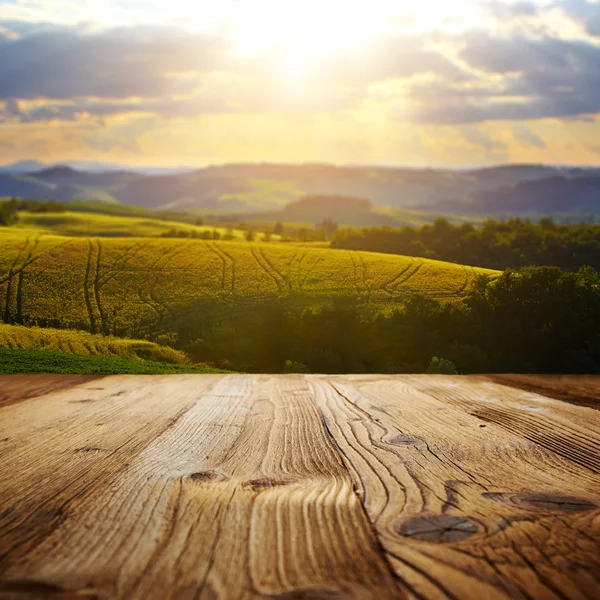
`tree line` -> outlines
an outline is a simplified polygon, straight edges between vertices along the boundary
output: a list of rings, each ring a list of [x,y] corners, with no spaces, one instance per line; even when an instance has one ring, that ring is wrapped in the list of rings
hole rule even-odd
[[[518,268],[531,265],[540,266],[557,266],[566,270],[576,270],[587,264],[600,271],[600,226],[592,224],[557,224],[551,219],[545,218],[536,223],[518,218],[512,218],[505,221],[487,220],[479,227],[469,224],[454,225],[443,219],[437,219],[433,224],[420,227],[407,226],[399,228],[383,227],[339,229],[333,236],[331,244],[333,248],[370,251],[415,256],[495,269]]]
[[[246,372],[389,373],[457,372],[462,373],[502,372],[531,373],[600,373],[600,279],[598,273],[589,267],[575,272],[565,272],[555,267],[529,267],[521,270],[508,270],[496,279],[480,276],[470,294],[461,302],[443,302],[416,294],[386,313],[374,314],[364,305],[348,299],[337,299],[319,306],[304,306],[294,298],[246,305],[234,304],[226,306],[212,299],[202,299],[174,308],[162,317],[139,324],[133,337],[143,337],[184,350],[198,363]]]

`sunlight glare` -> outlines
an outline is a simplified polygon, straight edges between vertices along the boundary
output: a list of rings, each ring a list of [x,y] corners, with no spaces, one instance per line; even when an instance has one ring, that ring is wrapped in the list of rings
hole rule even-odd
[[[273,48],[284,48],[295,56],[320,54],[343,49],[385,32],[390,10],[380,10],[385,6],[391,7],[391,0],[376,0],[372,3],[350,3],[339,0],[331,0],[327,2],[320,0],[306,0],[302,2],[281,2],[281,0],[258,0],[242,4],[232,32],[232,37],[241,54],[250,55],[266,51]]]
[[[306,72],[306,60],[301,57],[296,57],[292,56],[282,62],[281,73],[285,76],[289,78],[297,78],[303,76]]]

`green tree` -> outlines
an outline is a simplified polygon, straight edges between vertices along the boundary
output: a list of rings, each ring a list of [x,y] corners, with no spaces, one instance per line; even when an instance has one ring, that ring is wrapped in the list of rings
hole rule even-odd
[[[17,208],[17,202],[13,199],[6,202],[0,202],[0,226],[9,226],[13,224],[17,221],[18,217]]]
[[[331,217],[328,217],[323,220],[320,228],[323,232],[325,240],[330,240],[337,230],[338,230],[339,226]]]
[[[454,375],[458,374],[456,367],[452,362],[448,360],[443,358],[433,357],[430,362],[430,363],[426,372],[429,374],[433,374]]]

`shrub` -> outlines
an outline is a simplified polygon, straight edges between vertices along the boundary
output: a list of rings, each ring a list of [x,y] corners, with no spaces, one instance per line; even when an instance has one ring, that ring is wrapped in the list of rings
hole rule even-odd
[[[307,366],[302,363],[294,361],[287,360],[284,365],[283,370],[282,368],[282,373],[286,374],[293,373],[298,373],[309,374],[310,372]]]
[[[427,373],[430,374],[454,375],[458,374],[456,367],[452,362],[448,360],[443,358],[433,357],[428,367]]]

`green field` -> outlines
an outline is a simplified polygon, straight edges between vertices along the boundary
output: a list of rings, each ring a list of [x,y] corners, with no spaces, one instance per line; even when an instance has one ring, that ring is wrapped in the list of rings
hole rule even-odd
[[[222,236],[229,234],[235,239],[243,240],[245,232],[239,229],[227,230],[229,229],[207,226],[198,226],[180,222],[147,217],[121,216],[104,214],[80,212],[48,213],[36,213],[21,211],[17,223],[11,227],[41,234],[55,234],[65,236],[135,237],[157,237],[173,230],[180,232],[195,232],[199,234],[216,231]],[[279,236],[272,236],[275,241]]]
[[[13,350],[0,348],[0,374],[30,374],[51,373],[74,374],[173,374],[196,373],[200,374],[213,373],[225,373],[226,371],[215,369],[146,361],[132,360],[103,356],[84,356],[61,352],[55,352],[24,350]]]
[[[50,235],[34,235],[12,228],[0,230],[0,317],[4,322],[85,330],[97,333],[122,335],[144,320],[164,316],[175,307],[186,306],[199,299],[212,299],[227,305],[241,305],[281,298],[306,305],[338,298],[351,298],[377,309],[393,306],[410,296],[419,293],[446,300],[459,299],[469,290],[477,273],[497,273],[488,270],[423,259],[372,253],[293,246],[280,243],[208,242],[197,240],[135,238],[73,238]]]
[[[0,324],[0,348],[4,349],[36,351],[59,352],[81,355],[99,356],[177,364],[185,364],[189,361],[185,354],[172,348],[163,346],[144,340],[123,339],[111,336],[104,336],[83,331],[65,330],[49,328],[25,327],[16,325]]]

